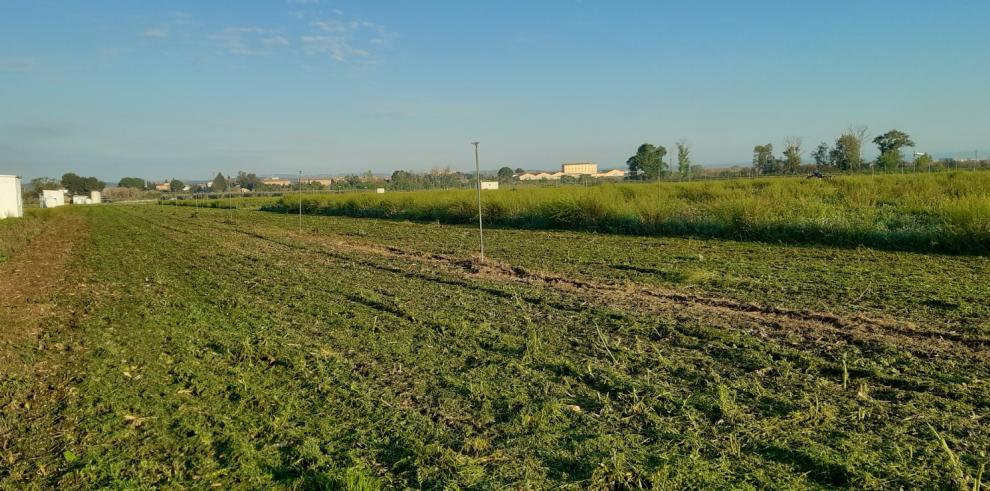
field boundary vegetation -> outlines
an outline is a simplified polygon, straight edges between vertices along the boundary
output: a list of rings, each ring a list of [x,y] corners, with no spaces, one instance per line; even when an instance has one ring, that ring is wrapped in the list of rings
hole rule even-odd
[[[951,172],[947,173],[840,177],[826,180],[778,177],[709,182],[613,184],[536,189],[508,189],[484,193],[483,215],[487,226],[533,229],[561,229],[637,235],[681,236],[851,247],[862,246],[893,250],[983,255],[990,252],[990,174],[981,172]],[[304,214],[468,224],[477,219],[477,207],[469,190],[448,190],[378,194],[322,195],[285,195],[278,199],[259,199],[251,202],[262,210],[283,213],[296,213],[301,200]],[[231,206],[218,200],[208,204],[212,207]],[[174,204],[195,205],[187,201]]]

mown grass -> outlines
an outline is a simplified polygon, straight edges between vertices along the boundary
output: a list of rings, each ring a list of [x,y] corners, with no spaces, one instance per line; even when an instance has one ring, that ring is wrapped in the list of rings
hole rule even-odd
[[[486,230],[486,255],[496,261],[576,279],[607,279],[611,282],[655,285],[695,293],[783,307],[881,317],[892,317],[928,326],[990,335],[990,283],[983,280],[990,275],[990,257],[979,255],[952,255],[853,248],[672,237],[650,237],[565,231],[499,228]],[[478,255],[478,231],[473,226],[425,224],[414,222],[305,215],[302,223],[305,231],[323,236],[413,251],[426,255],[439,253],[463,258]],[[270,228],[274,234],[299,230],[295,214],[241,213],[236,219],[255,228]]]
[[[34,238],[43,231],[54,215],[64,213],[64,209],[48,210],[43,210],[36,208],[26,208],[24,217],[16,218],[9,218],[0,220],[0,263],[4,262],[12,255],[28,244]]]
[[[977,349],[960,342],[955,351],[936,338],[927,344],[907,336],[764,324],[747,314],[691,307],[661,308],[641,301],[615,302],[585,292],[462,274],[443,265],[333,246],[340,238],[358,246],[396,232],[392,245],[439,251],[467,247],[469,228],[358,219],[351,230],[342,227],[349,219],[306,218],[306,234],[292,233],[293,221],[270,213],[154,207],[101,207],[76,211],[88,215],[90,235],[79,247],[73,275],[79,283],[54,299],[73,321],[50,329],[28,355],[58,368],[34,390],[64,383],[66,396],[47,419],[34,418],[24,402],[1,399],[0,487],[115,488],[536,488],[606,489],[627,488],[972,488],[990,445],[990,431],[984,423],[990,403],[990,366]],[[514,261],[542,261],[545,269],[566,271],[567,256],[525,252],[528,243],[564,250],[581,239],[617,243],[601,249],[600,266],[628,263],[630,237],[510,230]],[[933,287],[979,279],[954,277],[948,265],[932,274]],[[767,254],[758,258],[772,269],[800,268],[802,263]],[[820,262],[806,274],[829,277],[829,262]],[[609,269],[587,269],[586,276],[610,279]],[[932,263],[982,259],[932,256]],[[806,300],[815,293],[796,288],[794,297]]]
[[[534,229],[566,229],[644,235],[713,237],[770,242],[805,243],[850,246],[863,245],[887,249],[982,254],[990,251],[990,172],[952,172],[948,173],[869,176],[843,176],[828,180],[793,178],[742,179],[706,182],[625,184],[535,189],[511,189],[484,192],[483,218],[488,225]],[[470,190],[303,196],[302,201],[304,213],[358,217],[403,219],[458,224],[477,220],[476,196]],[[262,208],[273,211],[296,211],[300,198],[292,194]]]

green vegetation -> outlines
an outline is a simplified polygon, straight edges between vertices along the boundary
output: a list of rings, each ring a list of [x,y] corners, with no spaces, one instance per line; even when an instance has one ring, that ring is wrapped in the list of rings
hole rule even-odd
[[[60,182],[63,187],[73,194],[87,194],[93,191],[102,191],[106,185],[95,177],[83,177],[71,172],[63,175]]]
[[[2,345],[39,370],[33,376],[0,376],[0,487],[385,488],[790,488],[979,488],[980,470],[987,462],[990,365],[985,349],[990,340],[988,258],[544,230],[490,230],[487,266],[469,261],[477,239],[471,227],[306,215],[302,235],[293,216],[252,211],[143,206],[70,208],[65,215],[85,216],[88,232],[77,240],[68,275],[76,280],[47,299],[56,305],[40,338]]]
[[[656,180],[666,174],[668,164],[664,161],[667,151],[664,146],[645,143],[638,147],[636,154],[628,158],[627,163],[629,170],[629,177],[633,179],[640,178],[647,180]]]
[[[135,177],[123,177],[118,183],[118,187],[125,188],[130,188],[140,190],[146,189],[146,182],[144,179]]]
[[[484,192],[484,219],[488,225],[535,229],[568,229],[644,235],[712,237],[773,242],[858,246],[862,245],[886,249],[981,254],[990,251],[990,172],[955,172],[951,173],[837,177],[829,180],[810,180],[802,178],[771,178],[700,182],[604,185],[591,187],[527,188]],[[303,212],[313,214],[402,219],[456,224],[476,221],[477,208],[471,191],[457,190],[382,194],[304,195]],[[299,196],[292,194],[262,208],[270,211],[283,212],[298,210]]]
[[[30,243],[44,228],[46,223],[52,218],[53,214],[62,212],[61,210],[48,212],[35,208],[26,208],[24,218],[9,218],[0,220],[0,263],[4,262],[11,256]]]

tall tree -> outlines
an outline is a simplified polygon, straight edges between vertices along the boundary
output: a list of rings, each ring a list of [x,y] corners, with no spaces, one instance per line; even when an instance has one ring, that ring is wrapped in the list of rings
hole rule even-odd
[[[403,190],[409,190],[417,188],[416,176],[410,172],[403,170],[395,170],[391,176],[390,181],[390,186],[392,189]]]
[[[118,187],[124,188],[145,189],[145,182],[143,179],[134,177],[123,177],[118,183]]]
[[[640,177],[641,173],[643,178],[650,180],[659,178],[667,168],[667,163],[663,160],[667,152],[666,148],[660,145],[655,146],[648,143],[644,143],[638,147],[636,154],[626,160],[630,173],[634,177]]]
[[[821,142],[815,149],[812,154],[813,159],[818,167],[824,167],[829,166],[830,162],[829,155],[830,150],[829,146],[827,142]]]
[[[102,191],[106,185],[95,177],[83,177],[71,172],[63,174],[61,181],[63,187],[73,194],[87,194],[92,191]]]
[[[60,182],[64,188],[73,194],[81,194],[83,191],[83,178],[77,174],[69,172],[62,175]]]
[[[498,169],[497,176],[499,181],[505,183],[510,182],[514,173],[510,167],[505,166]]]
[[[59,181],[55,179],[46,177],[40,177],[30,180],[29,185],[31,190],[37,193],[44,190],[56,190],[63,187]]]
[[[753,166],[758,173],[771,173],[775,171],[775,160],[773,156],[773,145],[769,143],[765,145],[757,145],[754,147]]]
[[[219,172],[213,180],[211,187],[213,191],[220,192],[227,190],[227,180],[221,172]]]
[[[911,139],[909,134],[893,129],[873,139],[873,143],[878,146],[880,153],[878,160],[878,164],[884,168],[893,168],[899,165],[903,160],[903,156],[900,150],[904,147],[914,147],[915,143]]]
[[[172,192],[176,192],[181,191],[184,189],[185,185],[182,181],[176,179],[172,179],[169,184],[170,189]]]
[[[925,170],[929,170],[934,164],[934,160],[929,153],[920,153],[915,155],[914,162],[915,169],[919,171]]]
[[[234,183],[245,189],[252,190],[252,191],[261,186],[261,179],[254,173],[248,173],[244,171],[239,171]]]
[[[785,172],[793,174],[799,169],[802,160],[801,153],[802,139],[799,137],[788,137],[784,140],[785,145],[783,167]]]
[[[830,154],[831,163],[842,170],[853,170],[857,169],[862,165],[861,148],[860,141],[857,135],[851,132],[846,132],[838,137]]]
[[[691,160],[690,156],[691,150],[689,143],[685,140],[681,140],[676,143],[678,159],[678,170],[682,178],[688,178],[691,174]]]

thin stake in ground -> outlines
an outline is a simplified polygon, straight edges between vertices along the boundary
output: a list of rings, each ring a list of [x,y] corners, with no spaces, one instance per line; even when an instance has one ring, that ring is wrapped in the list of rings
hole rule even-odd
[[[475,150],[476,170],[476,180],[478,203],[478,219],[479,227],[480,249],[480,263],[484,265],[484,243],[483,228],[482,211],[481,188],[479,149],[478,151],[479,142],[472,142]]]

